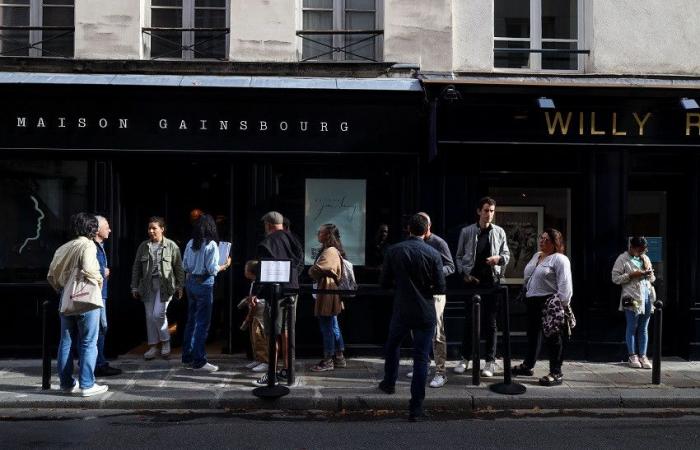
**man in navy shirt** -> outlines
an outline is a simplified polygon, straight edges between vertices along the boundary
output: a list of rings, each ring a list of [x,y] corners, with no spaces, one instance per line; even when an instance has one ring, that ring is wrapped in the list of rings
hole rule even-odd
[[[121,369],[111,367],[105,358],[104,349],[104,345],[107,328],[107,317],[106,313],[108,290],[107,291],[108,280],[110,273],[108,266],[106,253],[104,247],[104,242],[109,236],[111,232],[107,219],[101,216],[97,215],[98,223],[98,230],[94,240],[97,250],[97,257],[100,268],[100,272],[103,278],[102,295],[104,306],[101,310],[100,326],[97,344],[98,353],[95,368],[95,376],[109,376],[118,375],[122,373]]]
[[[394,393],[398,373],[400,346],[405,337],[412,332],[413,336],[413,376],[411,386],[411,399],[409,405],[409,420],[414,421],[424,416],[422,405],[425,395],[425,388],[430,350],[436,326],[436,313],[433,295],[445,293],[445,277],[440,253],[423,242],[429,228],[428,220],[420,214],[415,214],[410,218],[408,226],[409,235],[408,239],[389,248],[384,259],[381,282],[383,288],[395,288],[392,317],[385,349],[385,375],[378,388],[389,394]]]

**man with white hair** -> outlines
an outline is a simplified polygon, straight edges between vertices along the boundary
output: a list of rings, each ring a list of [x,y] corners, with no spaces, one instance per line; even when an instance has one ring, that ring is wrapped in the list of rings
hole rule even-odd
[[[98,229],[94,239],[95,244],[97,248],[97,257],[100,268],[100,272],[103,278],[102,295],[104,306],[101,310],[99,333],[97,343],[97,347],[98,353],[94,372],[96,376],[109,376],[118,375],[122,373],[121,369],[111,367],[106,359],[104,352],[104,346],[107,329],[107,317],[106,312],[108,291],[107,288],[110,271],[104,246],[104,241],[108,239],[111,232],[109,224],[106,218],[97,214],[98,224]]]

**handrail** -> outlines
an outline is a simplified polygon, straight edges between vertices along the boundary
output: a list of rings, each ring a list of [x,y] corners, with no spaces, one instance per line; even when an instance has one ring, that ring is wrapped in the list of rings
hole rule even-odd
[[[550,53],[573,54],[590,54],[590,50],[580,49],[570,50],[572,49],[541,49],[519,48],[494,48],[494,52],[498,52],[503,53],[507,52],[510,53]]]

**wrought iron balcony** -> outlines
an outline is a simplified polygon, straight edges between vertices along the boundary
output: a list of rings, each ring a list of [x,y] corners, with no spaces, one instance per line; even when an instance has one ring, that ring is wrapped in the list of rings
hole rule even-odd
[[[0,26],[0,56],[28,56],[43,57],[72,58],[74,55],[74,47],[72,37],[70,44],[61,41],[74,34],[75,28],[71,26]],[[26,34],[26,38],[22,38],[17,35]]]
[[[214,59],[222,61],[227,61],[227,56],[226,46],[224,44],[223,56],[215,54],[206,50],[207,44],[212,44],[217,40],[226,37],[230,32],[230,28],[191,28],[169,27],[144,27],[141,32],[151,38],[151,54],[150,58],[154,60],[163,58],[190,59],[200,58],[205,59]],[[153,39],[170,49],[153,56]],[[180,37],[177,39],[167,37],[167,35],[175,34]],[[186,40],[183,40],[183,33],[190,33]],[[198,34],[204,35],[201,39],[194,38]],[[189,53],[189,57],[183,56]]]
[[[373,30],[299,30],[295,33],[307,44],[313,44],[318,47],[319,53],[307,55],[304,50],[301,61],[323,60],[327,59],[332,60],[339,60],[343,61],[357,59],[372,62],[380,62],[378,46],[379,41],[383,36],[384,30],[371,29]],[[361,54],[360,52],[368,48],[372,50],[368,54]],[[331,38],[323,41],[322,37]]]

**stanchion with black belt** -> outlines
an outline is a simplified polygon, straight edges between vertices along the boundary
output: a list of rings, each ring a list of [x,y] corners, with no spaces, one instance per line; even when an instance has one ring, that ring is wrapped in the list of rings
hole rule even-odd
[[[496,383],[489,386],[492,391],[497,393],[511,395],[518,395],[526,392],[526,387],[522,384],[512,382],[511,363],[510,327],[509,301],[508,290],[505,286],[501,289],[504,294],[502,296],[503,305],[502,309],[504,322],[503,331],[504,361],[504,379],[503,383]]]
[[[287,382],[288,386],[292,386],[295,381],[295,336],[296,310],[295,305],[291,304],[287,306],[287,330],[288,334],[287,351]]]
[[[281,385],[277,383],[276,370],[277,360],[276,331],[275,326],[278,312],[278,302],[281,297],[281,283],[288,283],[290,278],[291,261],[287,260],[261,260],[258,266],[259,272],[257,278],[260,283],[267,286],[267,299],[269,299],[270,312],[269,321],[268,369],[267,378],[267,385],[253,389],[253,394],[260,398],[273,399],[281,397],[290,393],[289,388]]]
[[[472,296],[472,377],[472,384],[476,386],[480,385],[480,338],[481,334],[480,325],[480,305],[481,299],[480,295],[476,294]]]
[[[661,384],[661,364],[662,342],[662,331],[663,309],[663,301],[657,300],[654,304],[655,308],[654,317],[654,350],[652,372],[652,384],[658,385]]]

